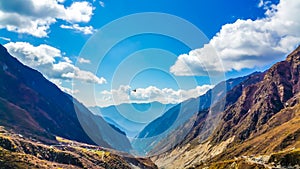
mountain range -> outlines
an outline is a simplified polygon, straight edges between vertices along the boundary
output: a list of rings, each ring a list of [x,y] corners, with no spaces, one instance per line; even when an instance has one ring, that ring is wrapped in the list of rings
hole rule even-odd
[[[201,168],[294,168],[300,167],[300,84],[299,80],[300,66],[300,47],[287,56],[285,60],[277,63],[264,72],[256,72],[247,76],[231,79],[221,82],[205,94],[197,98],[187,100],[177,105],[163,105],[157,102],[149,104],[126,104],[104,108],[95,107],[91,109],[93,113],[71,96],[63,92],[40,73],[22,64],[15,58],[10,55],[4,47],[0,45],[0,127],[0,165],[9,168],[53,168],[57,167],[70,168]],[[132,116],[131,107],[139,113],[150,112],[153,105],[161,107],[160,111],[154,110],[152,118],[143,118],[139,114]],[[125,152],[133,153],[151,158],[136,158]],[[132,141],[126,138],[135,136]]]
[[[94,158],[79,158],[81,153],[85,153],[85,148],[81,151],[69,150],[66,149],[70,143],[79,142],[78,146],[73,146],[73,148],[80,147],[84,148],[88,144],[95,147],[87,148],[95,151],[93,155],[103,151],[98,151],[99,148],[94,146],[100,145],[102,150],[105,147],[105,152],[113,151],[117,154],[115,150],[109,149],[112,148],[126,152],[130,150],[131,146],[126,136],[113,128],[105,122],[102,118],[91,113],[86,107],[71,96],[63,92],[56,86],[45,78],[41,73],[20,63],[16,58],[12,57],[2,45],[0,45],[0,126],[5,127],[0,134],[0,159],[0,166],[10,168],[32,168],[31,164],[38,167],[47,168],[49,167],[43,167],[43,160],[49,161],[45,163],[57,163],[70,164],[70,167],[82,167],[91,163],[93,164]],[[129,169],[131,164],[147,168],[147,165],[131,157],[125,158],[114,156],[115,162],[108,163],[102,160],[100,162],[113,167],[117,161]],[[20,164],[14,161],[12,165],[4,161],[11,161],[15,158],[19,158]],[[70,162],[63,161],[64,156],[71,156]],[[61,159],[59,162],[51,157],[51,155]],[[64,142],[57,138],[65,138],[63,139],[72,141]],[[34,164],[30,159],[34,159],[38,164]],[[58,145],[55,149],[51,145]],[[78,162],[70,163],[74,160]]]
[[[192,119],[196,112],[202,112],[206,110],[215,102],[223,98],[227,91],[231,90],[234,87],[249,77],[245,76],[225,81],[218,84],[212,89],[208,91],[203,95],[195,99],[190,99],[183,102],[173,107],[167,111],[161,116],[153,121],[144,128],[139,134],[136,138],[137,139],[133,142],[133,146],[145,155],[156,154],[161,151],[165,151],[169,149],[173,146],[172,144],[176,144],[182,140],[183,140],[186,135],[192,127],[193,123],[186,123],[191,119]],[[168,135],[171,133],[172,136],[176,136],[176,139],[171,141],[171,144]],[[177,130],[181,126],[185,126],[185,130]],[[223,105],[223,102],[219,102],[218,105]],[[206,116],[204,112],[200,116]],[[165,143],[167,144],[160,145],[160,143]],[[152,148],[156,149],[150,152]],[[257,74],[256,72],[252,75]],[[222,106],[219,108],[223,108]]]
[[[96,115],[100,116],[108,123],[118,128],[122,131],[125,132],[127,137],[132,138],[138,135],[144,127],[154,120],[158,117],[165,113],[167,110],[174,106],[173,104],[163,104],[159,102],[154,102],[150,103],[127,103],[105,107],[92,107],[88,108]]]
[[[179,168],[215,168],[228,168],[231,166],[242,166],[251,168],[269,168],[295,166],[300,164],[300,116],[299,94],[300,84],[299,80],[300,64],[300,46],[293,52],[285,60],[276,64],[264,72],[253,74],[227,92],[224,98],[213,104],[207,110],[201,111],[186,123],[195,122],[191,129],[182,142],[174,146],[166,153],[160,155],[153,158],[154,162],[160,167],[167,168],[174,168],[175,165]],[[225,104],[224,110],[218,109],[221,100],[224,100]],[[177,132],[184,129],[184,125],[177,128]],[[176,139],[173,133],[168,139]],[[159,142],[157,146],[159,149],[159,144],[164,144]]]

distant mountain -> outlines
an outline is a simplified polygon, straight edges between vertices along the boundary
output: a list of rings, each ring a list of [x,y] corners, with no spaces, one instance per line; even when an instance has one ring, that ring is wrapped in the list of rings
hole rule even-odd
[[[54,136],[59,136],[73,140],[91,144],[97,143],[105,147],[113,147],[120,150],[128,151],[130,148],[130,144],[127,138],[122,134],[120,134],[107,124],[101,117],[93,115],[85,106],[69,95],[63,92],[56,86],[45,78],[41,73],[26,66],[19,62],[16,58],[12,57],[2,45],[0,45],[0,118],[0,125],[12,129],[17,133],[23,134],[25,136],[31,137],[47,143],[52,143],[56,141]]]
[[[201,112],[208,109],[212,104],[214,104],[220,100],[225,96],[226,92],[230,90],[250,76],[243,77],[232,79],[217,84],[214,88],[210,90],[205,94],[195,99],[190,99],[183,102],[173,107],[167,111],[161,116],[153,121],[144,128],[139,134],[133,144],[134,149],[139,150],[139,153],[151,155],[149,153],[153,154],[170,149],[173,146],[179,143],[186,135],[192,127],[193,123],[187,123],[197,112]],[[185,129],[180,131],[179,133],[176,133],[177,128],[181,126],[185,126]],[[169,135],[176,137],[175,141],[169,137]],[[256,72],[249,76],[260,74],[261,73]],[[219,103],[219,105],[226,104],[224,103]],[[201,115],[206,116],[205,113]],[[174,144],[170,144],[171,141]],[[166,144],[159,144],[164,143]]]
[[[135,137],[145,126],[175,105],[171,104],[163,104],[159,102],[153,102],[151,103],[139,103],[123,104],[100,108],[102,107],[91,107],[89,108],[94,114],[99,115],[108,123],[115,126],[120,129],[120,130],[125,132],[128,137]]]
[[[225,96],[207,109],[192,117],[187,123],[195,122],[190,132],[188,133],[183,142],[173,146],[171,150],[153,159],[160,168],[172,168],[176,166],[179,168],[189,168],[187,167],[200,168],[210,167],[219,168],[227,168],[231,166],[239,166],[245,168],[285,168],[300,165],[300,77],[300,46],[293,52],[287,56],[286,60],[279,62],[263,73],[253,75],[249,76],[243,81],[227,92]],[[168,140],[176,138],[176,133],[181,132],[185,129],[184,125],[177,128],[174,133],[168,136]],[[220,112],[219,105],[223,100],[225,103],[224,109]],[[163,141],[156,144],[158,146],[154,150],[158,149],[160,145],[164,145]],[[211,114],[211,116],[206,115]]]

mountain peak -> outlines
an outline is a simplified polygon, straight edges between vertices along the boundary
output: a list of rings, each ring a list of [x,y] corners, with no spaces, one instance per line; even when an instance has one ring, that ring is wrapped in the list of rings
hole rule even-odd
[[[291,61],[292,61],[299,64],[300,62],[300,44],[292,53],[288,55],[286,60],[290,62]]]
[[[214,105],[210,107],[208,111],[198,113],[196,118],[192,118],[187,123],[195,122],[193,127],[187,136],[184,142],[177,145],[171,150],[155,159],[156,164],[160,166],[182,166],[178,168],[188,168],[188,166],[199,166],[195,168],[203,168],[212,165],[214,168],[216,163],[220,162],[223,168],[230,168],[224,165],[224,161],[230,159],[237,159],[240,157],[244,158],[248,156],[259,155],[270,156],[270,154],[282,151],[282,152],[296,154],[294,150],[299,148],[300,130],[300,122],[299,118],[300,110],[299,100],[300,92],[300,46],[287,56],[286,60],[277,63],[263,73],[251,76],[243,81],[227,92],[224,98],[226,102],[224,111],[217,112],[211,116],[203,116],[204,113],[214,110]],[[295,160],[294,156],[286,156],[283,160]],[[178,131],[172,132],[172,134],[182,132],[182,128],[177,128]],[[169,163],[170,159],[177,159]],[[271,163],[268,159],[265,163]],[[236,160],[233,164],[237,165]],[[213,132],[206,132],[211,130]],[[168,139],[167,142],[172,139]]]

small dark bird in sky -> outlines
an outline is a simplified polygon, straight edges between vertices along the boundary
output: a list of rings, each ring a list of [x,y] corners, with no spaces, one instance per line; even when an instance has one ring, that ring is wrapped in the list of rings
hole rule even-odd
[[[133,90],[131,91],[136,92],[136,89],[133,89],[135,90]]]

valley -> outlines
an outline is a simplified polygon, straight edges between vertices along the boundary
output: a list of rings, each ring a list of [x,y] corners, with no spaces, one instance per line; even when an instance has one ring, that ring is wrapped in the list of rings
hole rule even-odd
[[[300,0],[175,0],[171,1],[147,0],[0,0],[0,169],[253,169],[300,169]]]
[[[143,124],[140,128],[133,124],[128,123],[127,119],[120,114],[114,114],[118,107],[111,107],[102,110],[102,114],[92,113],[81,103],[61,91],[36,71],[23,65],[7,53],[4,47],[1,47],[0,65],[6,69],[0,69],[1,81],[0,113],[1,117],[0,144],[0,166],[7,168],[146,168],[200,168],[288,168],[300,166],[300,85],[299,77],[300,67],[300,47],[287,56],[286,60],[277,63],[264,72],[256,72],[247,76],[231,79],[220,83],[200,97],[187,100],[177,105],[169,105],[165,106],[159,103],[152,103],[163,107],[163,112]],[[139,111],[148,110],[147,105],[134,105],[139,107]],[[127,135],[131,128],[138,129],[133,136]],[[88,133],[99,131],[99,135],[92,135]],[[33,75],[25,78],[24,72]],[[37,83],[42,85],[43,89],[34,85]],[[11,89],[13,84],[17,90]],[[63,106],[58,100],[64,101]],[[130,137],[135,137],[131,141]]]

